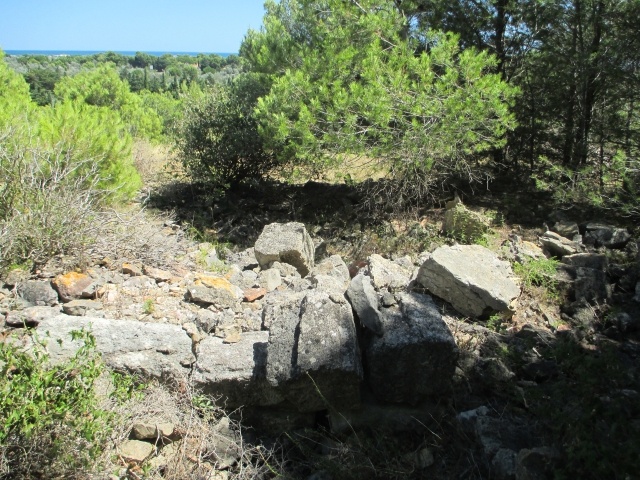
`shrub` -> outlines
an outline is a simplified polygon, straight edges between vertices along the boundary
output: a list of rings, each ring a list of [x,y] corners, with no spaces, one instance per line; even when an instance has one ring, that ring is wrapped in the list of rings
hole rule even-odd
[[[74,357],[55,365],[50,362],[43,343],[34,334],[30,334],[32,347],[27,353],[19,342],[6,341],[0,344],[0,393],[0,476],[6,478],[51,478],[84,466],[98,453],[108,432],[106,422],[108,414],[100,408],[94,390],[94,383],[104,370],[95,351],[95,340],[88,332],[72,332],[72,339],[83,339],[83,344]]]
[[[266,91],[267,87],[258,75],[244,74],[235,79],[230,85],[215,85],[203,99],[193,100],[187,107],[177,140],[177,148],[179,156],[188,174],[196,181],[203,181],[218,185],[233,185],[248,177],[259,177],[269,172],[276,165],[276,158],[273,152],[264,148],[263,141],[258,132],[258,126],[253,113],[258,97]]]
[[[553,259],[531,259],[524,264],[514,263],[513,268],[515,273],[522,279],[523,283],[526,287],[530,287],[534,285],[542,286],[548,289],[554,289],[556,285],[555,276],[557,272],[557,267],[560,261]]]

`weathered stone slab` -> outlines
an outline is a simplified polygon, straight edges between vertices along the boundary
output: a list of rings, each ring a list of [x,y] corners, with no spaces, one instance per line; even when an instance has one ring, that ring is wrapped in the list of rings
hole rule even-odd
[[[275,303],[265,307],[264,322],[270,331],[266,369],[268,381],[292,404],[300,411],[313,411],[329,408],[345,409],[356,408],[359,404],[359,386],[362,376],[362,368],[360,360],[352,311],[350,306],[344,297],[315,290],[286,296],[283,303]]]
[[[359,273],[351,282],[347,291],[347,296],[361,323],[367,328],[377,335],[383,335],[381,318],[381,314],[378,308],[378,297],[371,283],[370,278]]]
[[[219,277],[200,275],[197,278],[193,285],[189,286],[187,290],[187,295],[193,302],[218,305],[224,308],[230,308],[243,299],[244,293],[241,288],[237,287],[224,278]]]
[[[376,290],[387,289],[394,291],[405,289],[408,285],[411,279],[412,269],[407,268],[404,264],[398,263],[384,258],[376,253],[367,258],[368,265],[364,269],[365,274],[371,277],[374,286]]]
[[[556,233],[555,232],[547,231],[540,239],[541,244],[554,256],[562,257],[566,255],[573,255],[578,251],[577,246],[573,241],[563,237]]]
[[[276,261],[293,265],[298,271],[302,277],[306,276],[314,265],[314,245],[312,240],[302,223],[291,222],[286,224],[273,223],[264,227],[263,231],[257,241],[254,248],[256,258],[263,269],[268,268],[269,264]]]
[[[564,220],[560,220],[554,224],[551,230],[555,232],[561,236],[568,239],[573,239],[577,235],[579,235],[579,228],[577,223],[569,221]]]
[[[103,306],[101,302],[97,301],[87,300],[74,300],[63,305],[63,310],[66,314],[74,316],[84,316],[88,312],[92,310],[102,310]]]
[[[508,257],[521,264],[523,264],[533,259],[542,259],[546,258],[541,248],[532,242],[522,240],[518,235],[511,235],[506,244],[508,248]]]
[[[218,397],[229,407],[274,405],[280,403],[283,399],[269,383],[266,379],[266,361],[269,332],[263,331],[243,333],[240,340],[236,343],[224,343],[223,339],[215,337],[208,337],[198,344],[197,351],[197,360],[192,377],[196,386],[200,388],[206,393]]]
[[[383,337],[372,337],[364,352],[367,367],[366,376],[368,385],[378,399],[385,402],[415,404],[429,396],[444,392],[454,374],[458,353],[454,338],[442,318],[440,313],[430,297],[426,295],[411,293],[399,294],[400,308],[390,308],[382,311]]]
[[[631,239],[631,236],[626,229],[617,228],[605,223],[596,222],[592,222],[586,225],[585,243],[593,244],[597,247],[603,246],[607,248],[616,249],[624,248]]]
[[[50,282],[46,281],[29,280],[18,285],[17,292],[20,297],[30,303],[36,306],[51,306],[58,303],[58,294],[51,286]]]
[[[59,308],[44,306],[34,306],[36,307],[31,307],[21,310],[17,310],[9,312],[6,317],[5,324],[10,327],[21,328],[25,326],[30,327],[35,327],[43,320],[60,314]]]
[[[347,266],[339,255],[332,255],[313,268],[310,274],[312,276],[321,275],[325,275],[333,278],[343,287],[343,291],[348,288],[350,280],[349,270]]]
[[[562,263],[576,267],[594,269],[607,272],[609,263],[606,255],[585,253],[579,253],[581,254],[567,255],[562,258]]]
[[[180,326],[121,320],[112,320],[88,317],[76,317],[61,314],[41,320],[36,330],[40,339],[48,341],[46,347],[52,362],[60,362],[74,355],[82,344],[80,340],[72,340],[71,332],[75,330],[89,330],[95,338],[97,351],[101,353],[107,366],[118,370],[164,380],[179,378],[189,373],[190,367],[195,360],[192,351],[192,341]]]
[[[484,247],[477,245],[457,245],[455,246],[443,246],[437,249],[429,256],[420,269],[417,281],[435,295],[449,302],[458,312],[471,317],[478,317],[497,312],[508,312],[513,302],[520,294],[520,288],[512,281],[513,273],[508,262],[501,261],[496,254]]]

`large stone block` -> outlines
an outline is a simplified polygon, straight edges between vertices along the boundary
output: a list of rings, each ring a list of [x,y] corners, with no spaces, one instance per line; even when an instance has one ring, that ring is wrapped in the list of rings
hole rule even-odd
[[[273,223],[265,226],[254,247],[255,256],[262,269],[269,268],[269,264],[276,261],[293,265],[298,271],[302,277],[306,276],[314,265],[314,244],[302,223],[291,222],[286,224]]]
[[[428,397],[445,391],[454,373],[459,350],[451,333],[442,318],[440,313],[430,296],[413,293],[399,293],[400,306],[382,310],[383,336],[371,338],[365,349],[366,378],[370,388],[378,399],[385,402],[414,404]]]
[[[239,343],[224,343],[222,338],[210,336],[199,343],[196,351],[197,359],[192,377],[195,385],[200,388],[206,393],[219,398],[228,407],[235,407],[257,405],[262,406],[279,404],[283,399],[266,380],[266,360],[269,332],[263,331],[242,333]]]
[[[60,362],[73,356],[82,345],[81,340],[73,340],[70,332],[85,329],[95,337],[97,351],[101,353],[106,365],[117,370],[138,374],[147,377],[165,380],[178,379],[189,374],[191,365],[195,360],[192,351],[192,341],[180,326],[172,325],[87,317],[74,317],[61,314],[53,317],[42,319],[36,329],[39,339],[48,341],[46,347],[52,362]]]
[[[520,295],[520,288],[512,281],[513,274],[510,264],[499,259],[496,254],[484,247],[477,245],[456,245],[454,246],[443,246],[435,250],[426,260],[419,271],[417,281],[435,295],[449,302],[459,312],[470,317],[486,316],[496,312],[508,312],[513,302]]]
[[[360,400],[359,387],[362,376],[362,369],[351,307],[343,296],[314,290],[283,296],[283,301],[265,306],[264,322],[270,330],[266,370],[268,381],[292,404],[300,411],[314,411],[328,408],[345,409],[357,408]]]

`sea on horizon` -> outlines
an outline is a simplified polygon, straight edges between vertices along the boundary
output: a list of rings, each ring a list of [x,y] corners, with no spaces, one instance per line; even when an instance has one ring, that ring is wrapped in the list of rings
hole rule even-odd
[[[3,50],[8,55],[35,55],[58,56],[65,55],[72,56],[84,56],[107,52],[108,50],[90,50],[86,51],[76,50]],[[156,52],[150,51],[146,51],[145,53],[156,56],[160,56],[167,53],[174,55],[185,55],[196,56],[200,53],[211,54],[209,53],[214,53],[225,58],[232,54],[236,55],[238,53],[203,52],[172,52],[160,51]],[[135,56],[136,51],[113,51],[126,56]]]

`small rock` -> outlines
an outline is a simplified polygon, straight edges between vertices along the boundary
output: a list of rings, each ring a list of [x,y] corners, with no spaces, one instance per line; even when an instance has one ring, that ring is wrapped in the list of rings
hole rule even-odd
[[[9,272],[3,282],[10,287],[13,287],[27,280],[30,276],[29,271],[20,268],[16,268]]]
[[[541,244],[554,256],[562,257],[566,255],[574,255],[577,251],[577,245],[572,241],[559,235],[555,232],[547,231],[540,239]]]
[[[23,299],[36,306],[50,306],[58,303],[58,294],[51,286],[50,282],[46,282],[33,280],[30,280],[18,285],[17,294]]]
[[[187,333],[192,340],[192,341],[196,342],[200,341],[201,338],[197,327],[195,323],[191,322],[187,322],[183,324],[182,325],[183,330]]]
[[[603,246],[612,249],[619,249],[624,248],[631,238],[631,236],[626,229],[620,229],[604,223],[592,222],[586,225],[585,243],[594,244],[596,248]]]
[[[140,463],[144,462],[155,450],[154,444],[137,440],[126,440],[119,448],[119,453],[125,460]]]
[[[276,261],[272,262],[268,265],[268,269],[275,269],[279,272],[282,277],[293,276],[301,277],[295,266],[292,265]]]
[[[143,270],[144,274],[153,279],[158,283],[163,282],[168,282],[173,278],[173,274],[171,272],[148,266],[144,265]]]
[[[382,297],[381,302],[384,307],[391,307],[397,304],[397,302],[394,295],[389,292],[385,292]]]
[[[244,300],[247,302],[253,302],[265,296],[267,292],[268,291],[264,288],[252,288],[244,291]]]
[[[240,342],[242,339],[242,337],[239,331],[234,331],[227,335],[226,335],[223,341],[224,344],[232,344]]]
[[[559,453],[553,448],[547,447],[541,447],[537,448],[520,450],[515,459],[515,475],[518,480],[545,480],[552,477],[556,466],[561,458]]]
[[[225,260],[227,264],[232,264],[238,266],[242,270],[250,270],[259,266],[259,264],[255,256],[254,248],[252,247],[248,249],[238,253],[231,253],[227,255]]]
[[[553,226],[552,230],[557,233],[561,236],[568,239],[572,239],[575,235],[579,235],[579,228],[577,223],[569,221],[558,221]]]
[[[131,276],[140,276],[142,275],[142,271],[140,267],[139,266],[127,263],[122,264],[122,272]]]
[[[298,271],[302,277],[306,276],[314,265],[314,258],[315,248],[312,240],[302,223],[291,222],[286,224],[273,223],[265,226],[254,247],[255,256],[261,268],[266,269],[270,263],[276,261],[293,265]]]
[[[541,248],[533,243],[521,239],[518,235],[511,234],[505,246],[508,247],[508,256],[517,262],[523,264],[527,262],[531,259],[543,259],[545,256]]]
[[[606,255],[585,253],[579,253],[581,254],[567,255],[562,258],[562,263],[576,267],[593,269],[603,271],[607,271],[608,265],[608,259]]]
[[[347,296],[361,323],[367,328],[379,336],[383,335],[382,324],[378,307],[378,297],[371,283],[371,279],[359,273],[351,282],[347,291]]]
[[[258,278],[259,283],[262,287],[266,288],[267,292],[271,292],[277,288],[282,284],[281,279],[280,272],[275,269],[268,269],[260,272]]]
[[[640,318],[636,317],[635,318],[624,312],[620,312],[612,316],[609,320],[612,324],[618,328],[622,333],[628,333],[636,331],[640,329]]]
[[[60,296],[60,299],[64,302],[68,302],[74,299],[82,296],[83,291],[92,285],[94,281],[89,275],[72,272],[66,274],[57,276],[52,282],[53,287],[56,289]]]
[[[379,291],[383,289],[387,289],[393,291],[404,289],[408,286],[411,276],[413,267],[412,265],[408,268],[405,266],[384,258],[376,253],[367,258],[368,267],[366,267],[365,274],[371,277],[375,289]]]
[[[194,302],[206,304],[214,304],[219,305],[225,308],[230,308],[243,298],[243,291],[238,287],[232,284],[226,279],[219,277],[206,276],[200,275],[197,279],[194,284],[188,288],[187,293],[188,297]]]
[[[103,306],[101,302],[89,300],[74,300],[70,302],[63,305],[63,310],[66,314],[74,316],[84,316],[88,311],[93,310],[102,310]]]
[[[30,307],[23,310],[15,310],[8,313],[5,321],[7,326],[17,328],[21,328],[26,325],[28,327],[36,327],[42,320],[53,317],[59,314],[59,309],[50,307],[40,306]]]
[[[421,449],[416,455],[416,460],[415,464],[418,469],[424,469],[429,467],[433,465],[435,461],[433,454],[428,448]]]
[[[156,440],[157,438],[168,437],[172,435],[174,430],[174,424],[166,422],[164,423],[159,423],[155,424],[147,423],[134,423],[132,430],[132,435],[135,439],[142,440]]]

